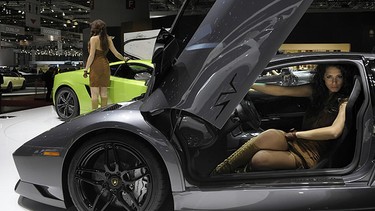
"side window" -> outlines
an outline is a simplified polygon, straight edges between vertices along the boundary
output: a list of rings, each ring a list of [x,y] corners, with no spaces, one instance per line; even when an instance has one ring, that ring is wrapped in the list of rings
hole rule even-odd
[[[120,64],[114,73],[113,76],[117,77],[130,79],[134,79],[134,75],[135,75],[134,71],[132,71],[132,70],[128,64],[121,64],[121,66]]]
[[[314,74],[315,65],[300,65],[296,66],[293,66],[277,68],[269,68],[262,72],[262,73],[258,78],[256,81],[258,83],[262,83],[278,85],[283,86],[297,86],[309,83]]]
[[[117,76],[115,75],[117,71],[117,69],[122,65],[111,65],[110,68],[111,76]]]
[[[147,79],[150,77],[151,77],[152,68],[145,65],[134,63],[130,63],[126,64],[123,64],[119,65],[117,69],[113,70],[113,74],[112,75],[117,77],[130,79],[143,80]],[[111,74],[112,72],[112,67],[111,69]]]

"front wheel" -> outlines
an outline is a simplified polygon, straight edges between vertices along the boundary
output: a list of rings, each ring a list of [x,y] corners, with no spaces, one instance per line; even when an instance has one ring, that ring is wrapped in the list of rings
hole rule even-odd
[[[26,82],[24,80],[21,87],[21,91],[22,90],[26,89]]]
[[[79,115],[79,103],[78,98],[74,91],[70,88],[66,87],[62,87],[64,88],[59,89],[56,95],[55,102],[55,109],[59,117],[63,120],[68,120]]]
[[[119,134],[103,134],[92,138],[84,143],[84,144],[75,154],[69,167],[68,178],[68,186],[71,199],[78,210],[129,211],[154,210],[158,210],[168,194],[168,180],[160,163],[152,151],[139,140],[132,137]]]

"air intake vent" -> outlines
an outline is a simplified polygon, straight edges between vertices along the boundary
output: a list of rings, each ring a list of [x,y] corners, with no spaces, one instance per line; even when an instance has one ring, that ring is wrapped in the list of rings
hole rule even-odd
[[[5,115],[7,116],[0,116],[1,119],[7,119],[14,118],[16,116],[11,116]]]
[[[113,105],[112,105],[103,110],[103,111],[107,111],[116,110],[121,107],[123,106],[119,104],[115,104]]]

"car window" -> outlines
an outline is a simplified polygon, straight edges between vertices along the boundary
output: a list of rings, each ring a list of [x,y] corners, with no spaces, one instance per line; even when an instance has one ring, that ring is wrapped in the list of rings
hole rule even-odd
[[[375,61],[373,60],[369,60],[369,64],[368,62],[370,69],[373,71],[371,72],[375,72]]]
[[[121,64],[120,64],[116,64],[118,65],[111,65],[110,68],[111,76],[114,76],[116,72],[120,65],[121,67]]]
[[[267,69],[257,78],[256,82],[258,83],[262,83],[278,85],[283,86],[297,86],[309,83],[311,79],[314,74],[314,70],[316,66],[315,64],[306,64],[308,65],[303,65],[291,66],[279,68],[271,69]]]
[[[152,73],[152,68],[148,66],[142,64],[134,63],[127,63],[129,64],[124,64],[118,65],[116,69],[114,68],[112,69],[111,67],[111,74],[114,76],[122,78],[133,79],[137,79],[137,75],[142,74],[146,74],[150,75],[151,71]]]
[[[5,72],[4,71],[3,76],[9,76],[7,77],[11,76],[11,72]]]

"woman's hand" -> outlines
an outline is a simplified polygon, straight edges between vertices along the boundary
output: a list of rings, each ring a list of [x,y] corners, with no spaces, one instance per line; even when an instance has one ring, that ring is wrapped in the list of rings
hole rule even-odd
[[[127,63],[130,59],[130,58],[125,56],[124,59],[125,63]]]
[[[85,69],[83,76],[85,78],[87,78],[88,74],[88,73]]]

